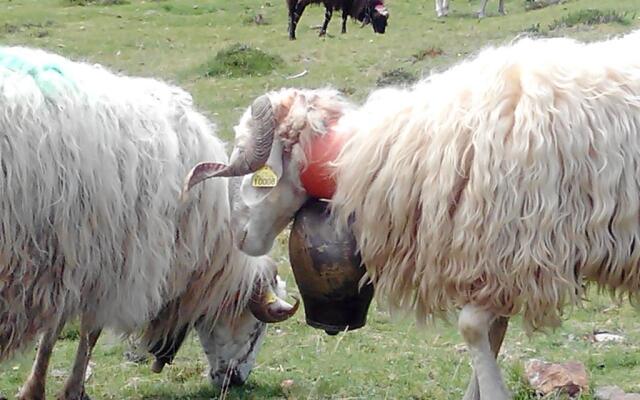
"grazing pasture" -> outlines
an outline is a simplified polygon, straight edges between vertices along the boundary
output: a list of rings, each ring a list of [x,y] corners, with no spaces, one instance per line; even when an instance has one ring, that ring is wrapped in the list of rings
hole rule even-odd
[[[218,122],[221,137],[233,138],[232,128],[251,101],[264,91],[285,86],[317,87],[331,85],[360,100],[376,85],[407,83],[435,69],[443,69],[488,44],[502,44],[521,34],[574,37],[589,40],[640,28],[640,5],[637,0],[569,0],[543,8],[539,1],[506,0],[507,17],[498,17],[493,1],[487,7],[488,17],[479,21],[474,15],[480,1],[452,0],[449,18],[436,18],[432,0],[387,0],[391,15],[385,35],[373,35],[369,27],[362,29],[350,22],[347,35],[338,34],[339,18],[334,20],[326,38],[318,38],[314,23],[322,21],[323,7],[309,7],[298,29],[298,41],[288,41],[286,4],[284,0],[3,0],[0,4],[0,45],[21,44],[45,48],[73,58],[100,63],[129,74],[158,77],[177,83],[192,93],[199,108]],[[194,337],[189,338],[173,364],[160,375],[151,374],[149,362],[136,365],[122,357],[127,347],[114,336],[104,335],[95,349],[86,391],[96,399],[461,399],[470,371],[468,355],[454,325],[438,322],[434,327],[416,328],[411,319],[395,320],[374,303],[365,329],[332,337],[306,326],[302,312],[285,323],[271,328],[247,386],[220,393],[202,375],[208,365]],[[565,324],[556,331],[527,338],[516,319],[510,326],[500,359],[515,399],[533,399],[534,394],[523,380],[523,363],[532,358],[554,361],[583,361],[590,373],[591,387],[616,384],[629,392],[640,392],[640,314],[624,302],[618,306],[605,294],[592,293],[584,307],[567,313]],[[78,333],[71,327],[64,331],[53,357],[47,391],[52,396],[59,391],[71,365]],[[12,397],[28,374],[33,357],[33,350],[0,365],[0,396]],[[296,292],[286,255],[286,237],[282,236],[274,253],[291,291]],[[620,343],[593,343],[594,331],[618,332],[626,339]]]

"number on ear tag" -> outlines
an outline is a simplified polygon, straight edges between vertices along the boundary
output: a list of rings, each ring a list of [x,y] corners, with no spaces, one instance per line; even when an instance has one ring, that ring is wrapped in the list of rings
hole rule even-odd
[[[252,179],[252,186],[255,187],[269,188],[277,186],[278,177],[275,173],[269,166],[265,165],[260,169],[253,174]]]

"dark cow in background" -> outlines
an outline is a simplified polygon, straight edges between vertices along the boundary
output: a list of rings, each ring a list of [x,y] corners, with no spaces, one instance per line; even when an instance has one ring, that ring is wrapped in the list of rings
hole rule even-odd
[[[349,16],[359,21],[364,25],[371,23],[375,33],[385,34],[389,13],[384,4],[384,0],[287,0],[289,15],[289,37],[292,41],[296,39],[295,33],[298,22],[305,8],[311,4],[324,4],[325,8],[325,19],[320,32],[320,36],[324,36],[332,16],[334,10],[342,10],[342,33],[346,33],[346,22]]]

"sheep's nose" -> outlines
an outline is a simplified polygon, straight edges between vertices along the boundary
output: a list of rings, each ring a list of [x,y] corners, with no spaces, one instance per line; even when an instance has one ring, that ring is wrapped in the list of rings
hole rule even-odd
[[[212,371],[211,376],[212,380],[215,385],[221,388],[232,386],[239,386],[244,385],[247,379],[247,376],[242,377],[244,376],[235,368],[230,371],[229,370],[213,372]]]

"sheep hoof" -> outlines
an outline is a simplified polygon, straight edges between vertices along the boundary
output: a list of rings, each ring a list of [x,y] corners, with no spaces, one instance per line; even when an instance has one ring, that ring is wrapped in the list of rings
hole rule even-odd
[[[70,391],[66,391],[62,394],[58,396],[57,400],[90,400],[92,399],[88,396],[83,388],[79,393],[71,393]]]
[[[17,400],[45,400],[45,392],[44,388],[39,385],[31,385],[27,384],[21,389],[19,393],[16,397]]]
[[[157,373],[161,373],[166,363],[167,362],[157,359],[155,359],[151,367],[152,372]]]

